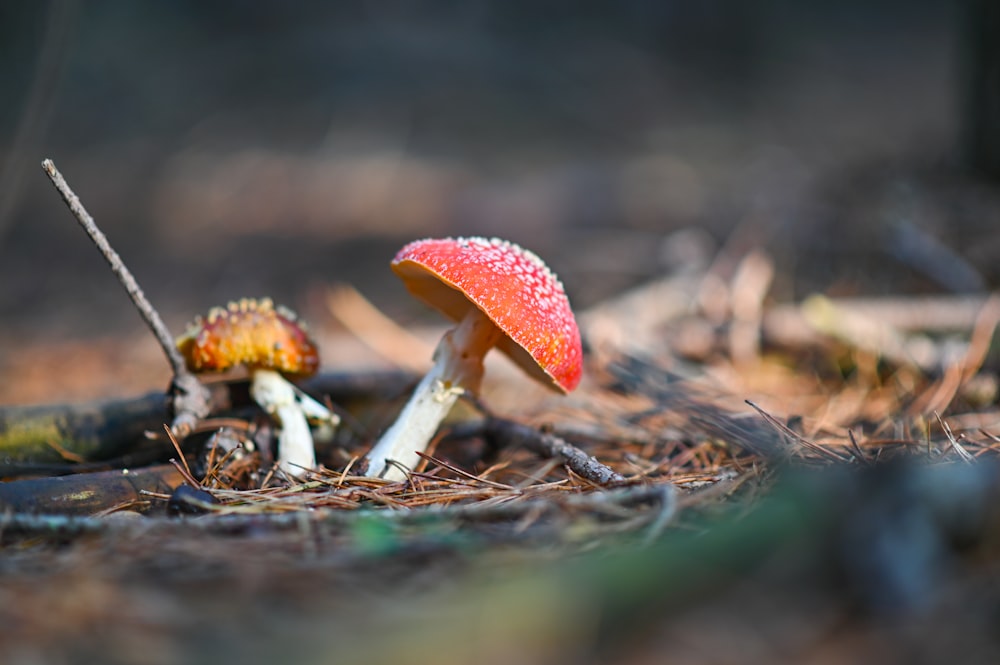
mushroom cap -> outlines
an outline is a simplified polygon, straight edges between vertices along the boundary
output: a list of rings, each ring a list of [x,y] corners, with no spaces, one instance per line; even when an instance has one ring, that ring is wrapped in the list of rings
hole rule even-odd
[[[288,374],[299,375],[313,374],[319,367],[317,348],[294,313],[283,307],[275,307],[270,298],[256,299],[245,298],[228,304],[226,308],[214,307],[204,319],[198,316],[176,343],[189,369],[194,372],[224,371],[242,364],[251,369],[271,369]]]
[[[504,333],[496,345],[531,376],[548,386],[562,392],[569,392],[578,385],[582,372],[582,351],[580,333],[562,284],[539,257],[513,243],[495,238],[470,237],[418,240],[403,247],[392,261],[391,267],[414,296],[458,322],[473,307],[478,307]]]

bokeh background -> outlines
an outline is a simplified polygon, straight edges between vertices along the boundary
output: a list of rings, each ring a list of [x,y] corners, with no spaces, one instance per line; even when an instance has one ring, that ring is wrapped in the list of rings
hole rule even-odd
[[[236,297],[270,295],[300,312],[318,334],[327,368],[380,367],[387,362],[340,326],[327,307],[331,287],[348,282],[410,332],[439,319],[408,298],[387,264],[404,242],[431,234],[500,235],[537,251],[559,273],[578,311],[703,257],[713,264],[700,284],[736,284],[731,271],[747,256],[749,292],[774,265],[773,302],[796,301],[816,292],[844,296],[986,292],[1000,277],[1000,79],[1000,4],[993,0],[699,0],[477,0],[337,2],[42,0],[0,3],[0,405],[103,398],[164,389],[170,371],[124,293],[39,168],[52,157],[175,331],[196,315]],[[501,414],[613,430],[582,443],[589,452],[681,487],[678,498],[617,504],[550,479],[560,472],[529,455],[523,493],[556,504],[591,495],[594,508],[495,519],[474,514],[407,525],[339,511],[325,525],[300,510],[293,529],[156,520],[116,513],[106,531],[23,536],[0,515],[0,659],[13,663],[325,662],[363,652],[368,664],[432,650],[438,663],[635,662],[779,662],[803,653],[805,662],[996,663],[996,476],[987,463],[944,465],[963,447],[990,449],[996,393],[996,363],[943,339],[933,343],[947,369],[901,370],[860,346],[849,353],[813,346],[741,369],[735,333],[720,364],[710,365],[717,324],[743,323],[756,360],[757,324],[703,309],[691,330],[708,340],[698,368],[743,410],[725,411],[650,363],[590,364],[585,382],[626,385],[623,391],[583,389],[553,409],[519,384],[506,385],[513,408],[489,394],[484,401]],[[775,439],[742,401],[747,396],[807,440],[838,429],[882,460],[911,445],[921,473],[887,463],[867,474],[809,476],[769,495],[771,462],[731,477],[723,449]],[[948,447],[928,416],[937,401],[975,406],[943,411],[958,436]],[[612,447],[624,423],[656,436]],[[704,528],[722,507],[734,520]]]
[[[788,0],[568,2],[369,2],[335,3],[61,1],[0,4],[0,368],[7,384],[0,397],[17,402],[107,395],[163,386],[169,375],[126,297],[38,167],[45,156],[55,161],[175,331],[208,307],[245,295],[272,295],[320,328],[329,324],[322,293],[333,283],[348,282],[403,324],[426,320],[426,311],[408,300],[387,267],[393,253],[409,239],[440,234],[500,235],[539,252],[560,275],[580,309],[669,270],[677,260],[666,241],[678,229],[694,228],[709,245],[734,254],[757,245],[775,257],[779,274],[773,296],[789,300],[813,292],[976,291],[995,283],[1000,242],[993,190],[969,170],[963,145],[972,2],[917,0],[804,3]],[[90,350],[118,353],[115,379],[104,381],[107,354],[88,360]]]

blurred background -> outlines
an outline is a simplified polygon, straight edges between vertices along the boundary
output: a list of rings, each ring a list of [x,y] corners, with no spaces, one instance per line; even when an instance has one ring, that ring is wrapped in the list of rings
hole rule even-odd
[[[348,282],[402,323],[429,320],[387,269],[394,252],[409,239],[442,234],[499,235],[537,251],[560,274],[576,307],[582,308],[672,269],[671,233],[694,227],[709,246],[734,254],[758,246],[774,256],[779,274],[773,296],[790,300],[818,290],[836,294],[984,290],[997,281],[1000,238],[994,189],[974,168],[990,165],[968,148],[978,141],[975,109],[992,102],[974,96],[989,2],[933,0],[803,3],[787,0],[568,2],[373,2],[333,3],[60,1],[0,4],[0,363],[7,402],[98,396],[164,385],[169,375],[122,290],[38,167],[45,156],[53,159],[176,332],[194,315],[235,297],[269,295],[297,310],[316,327],[329,324],[322,293],[331,283]],[[107,369],[86,352],[102,346],[121,354],[114,383],[99,381]]]

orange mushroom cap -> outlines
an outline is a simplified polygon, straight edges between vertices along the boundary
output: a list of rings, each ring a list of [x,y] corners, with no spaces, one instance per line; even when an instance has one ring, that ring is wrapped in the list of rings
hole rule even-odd
[[[414,296],[456,321],[460,321],[471,307],[478,307],[504,334],[496,345],[532,377],[561,392],[571,392],[579,383],[582,373],[582,350],[580,333],[562,284],[539,257],[513,243],[495,238],[470,237],[418,240],[403,247],[392,261],[391,267]]]
[[[275,307],[270,298],[256,299],[245,298],[228,304],[226,308],[212,308],[205,319],[198,317],[177,341],[177,345],[189,369],[194,372],[224,371],[242,364],[251,369],[266,368],[293,375],[310,375],[318,369],[319,363],[317,348],[294,313],[283,307]]]

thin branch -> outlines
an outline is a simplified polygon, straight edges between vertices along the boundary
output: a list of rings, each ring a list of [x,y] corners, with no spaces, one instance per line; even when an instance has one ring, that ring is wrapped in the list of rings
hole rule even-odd
[[[27,471],[36,465],[63,463],[70,457],[89,461],[106,460],[134,450],[146,430],[158,427],[169,414],[168,399],[161,394],[155,393],[139,397],[82,404],[62,404],[0,407],[0,449],[3,453],[0,463],[0,476],[9,477]]]
[[[169,493],[184,481],[182,473],[169,464],[136,469],[109,471],[11,481],[0,483],[0,504],[8,513],[58,513],[62,515],[89,515],[125,503],[143,499],[142,490]]]
[[[485,433],[498,448],[522,446],[546,458],[559,459],[576,474],[599,485],[612,485],[624,482],[624,477],[606,465],[560,437],[511,420],[493,416],[486,419]]]
[[[125,289],[136,308],[160,345],[169,363],[174,376],[174,403],[175,417],[172,427],[177,434],[184,435],[202,418],[209,413],[209,393],[188,370],[171,334],[159,314],[145,296],[132,274],[82,204],[51,160],[46,158],[42,163],[42,167],[71,211],[108,263],[112,271]]]
[[[174,344],[173,337],[157,312],[147,299],[133,276],[118,254],[111,246],[109,242],[51,160],[47,159],[42,162],[43,168],[75,217],[109,264],[112,271],[126,290],[130,298],[159,343],[175,375],[179,375],[187,372],[183,358]]]

